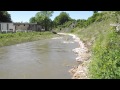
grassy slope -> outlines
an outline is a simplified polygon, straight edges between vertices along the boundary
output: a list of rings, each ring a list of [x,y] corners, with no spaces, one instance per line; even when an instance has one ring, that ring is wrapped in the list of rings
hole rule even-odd
[[[73,33],[78,35],[85,43],[92,53],[91,60],[91,62],[89,66],[89,74],[91,78],[120,78],[120,63],[119,65],[120,59],[120,48],[119,50],[120,42],[120,34],[115,32],[114,33],[115,29],[110,26],[111,23],[115,23],[115,17],[114,17],[107,19],[100,22],[95,22],[90,25],[86,28],[81,28],[83,29],[77,28],[76,28],[73,30],[72,31]],[[106,15],[108,15],[107,13]]]
[[[26,42],[38,40],[50,38],[54,36],[53,33],[49,32],[27,32],[29,33],[21,32],[16,32],[18,33],[13,33],[1,34],[0,32],[0,47],[5,46],[16,44]]]

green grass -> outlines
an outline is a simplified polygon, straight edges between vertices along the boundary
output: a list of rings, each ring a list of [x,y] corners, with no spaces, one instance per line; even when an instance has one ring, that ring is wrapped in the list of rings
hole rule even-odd
[[[20,43],[33,41],[38,40],[44,39],[51,38],[54,36],[51,32],[26,32],[28,33],[22,32],[18,32],[16,33],[8,33],[4,34],[0,33],[0,47],[5,46],[16,44]]]
[[[99,22],[95,22],[84,28],[79,28],[77,27],[72,30],[71,29],[71,33],[73,33],[79,36],[80,38],[85,44],[89,49],[91,51],[92,55],[90,59],[91,63],[90,61],[88,68],[89,66],[89,76],[90,78],[99,79],[120,79],[120,31],[119,33],[115,32],[115,28],[111,27],[110,24],[112,23],[116,23],[116,17],[113,17],[109,16],[109,12],[108,14],[105,14],[107,19],[103,20]],[[108,15],[108,19],[107,17]]]
[[[99,36],[99,35],[107,33],[106,31],[110,28],[110,23],[114,23],[108,19],[109,20],[107,20],[100,22],[95,22],[93,23],[89,26],[85,28],[79,28],[77,27],[70,31],[73,33],[78,35],[83,42],[87,45],[90,50],[91,48],[91,46]],[[91,45],[88,44],[91,43]]]
[[[89,73],[91,78],[104,79],[119,79],[120,77],[120,55],[119,57],[120,53],[120,36],[118,32],[117,34],[113,28],[112,29],[108,29],[110,30],[105,34],[103,35],[102,33],[93,45],[92,48],[92,55],[91,60],[92,60],[90,64],[89,65]]]

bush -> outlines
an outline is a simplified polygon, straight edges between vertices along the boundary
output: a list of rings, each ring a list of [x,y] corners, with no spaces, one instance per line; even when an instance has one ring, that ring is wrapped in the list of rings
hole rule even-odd
[[[119,57],[120,53],[120,49],[119,47],[120,45],[119,40],[120,42],[119,36],[116,32],[115,34],[115,31],[112,27],[112,30],[107,30],[109,31],[105,34],[107,35],[100,35],[100,36],[97,40],[95,44],[93,45],[92,52],[93,52],[92,55],[91,62],[89,68],[89,73],[91,78],[102,79],[116,79],[120,78],[120,55]]]

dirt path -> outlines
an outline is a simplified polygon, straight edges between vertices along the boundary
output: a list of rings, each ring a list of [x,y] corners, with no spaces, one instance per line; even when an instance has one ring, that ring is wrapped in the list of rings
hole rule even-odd
[[[73,34],[61,33],[57,33],[60,35],[69,35],[73,37],[74,41],[79,43],[79,47],[72,50],[74,53],[75,51],[76,56],[77,54],[76,61],[80,63],[78,67],[74,67],[68,71],[73,75],[72,79],[89,79],[88,74],[88,65],[90,61],[89,59],[90,57],[91,56],[89,51],[87,47],[85,47],[85,45],[80,39],[80,38]]]

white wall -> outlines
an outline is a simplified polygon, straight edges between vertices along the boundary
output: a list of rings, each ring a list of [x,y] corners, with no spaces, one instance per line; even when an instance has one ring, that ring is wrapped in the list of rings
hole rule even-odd
[[[7,30],[7,23],[1,23],[1,30]]]
[[[15,25],[14,27],[13,23],[9,23],[9,30],[12,29],[13,29],[14,32],[15,30]]]
[[[14,27],[13,23],[1,23],[0,22],[1,26],[1,30],[10,30],[11,28],[14,32],[15,30],[15,25]],[[7,28],[7,24],[8,24],[8,29]]]

